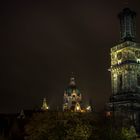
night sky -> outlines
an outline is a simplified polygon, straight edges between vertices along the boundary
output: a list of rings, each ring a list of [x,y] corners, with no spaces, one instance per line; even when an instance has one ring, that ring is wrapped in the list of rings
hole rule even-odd
[[[130,0],[127,5],[125,0],[68,0],[58,1],[60,0],[28,1],[10,2],[1,3],[0,15],[1,19],[0,30],[1,34],[0,53],[0,98],[0,113],[18,112],[22,109],[32,109],[40,107],[42,103],[42,100],[45,96],[51,108],[62,107],[63,96],[64,90],[67,86],[69,82],[69,78],[72,71],[76,76],[76,81],[77,85],[81,91],[83,97],[83,101],[86,105],[90,99],[94,106],[94,110],[98,111],[103,109],[106,102],[108,102],[111,92],[110,73],[107,71],[110,66],[110,48],[118,43],[120,39],[119,30],[119,22],[117,15],[123,8],[128,7],[137,12],[137,39],[140,43],[140,0]]]

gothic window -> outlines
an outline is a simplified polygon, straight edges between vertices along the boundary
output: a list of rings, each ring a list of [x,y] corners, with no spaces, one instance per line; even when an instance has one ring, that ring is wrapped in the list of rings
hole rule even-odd
[[[137,78],[137,85],[140,86],[140,75],[138,73]]]

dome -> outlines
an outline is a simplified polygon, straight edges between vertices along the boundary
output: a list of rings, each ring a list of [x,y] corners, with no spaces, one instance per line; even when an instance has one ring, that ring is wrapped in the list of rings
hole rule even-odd
[[[78,96],[81,94],[79,89],[76,87],[69,87],[65,89],[65,93],[69,95],[67,96],[71,96],[71,94],[75,92]]]
[[[71,96],[72,93],[76,93],[79,97],[80,93],[80,90],[77,88],[75,80],[75,77],[71,76],[73,77],[70,77],[70,79],[69,86],[65,89],[65,93],[69,96]]]

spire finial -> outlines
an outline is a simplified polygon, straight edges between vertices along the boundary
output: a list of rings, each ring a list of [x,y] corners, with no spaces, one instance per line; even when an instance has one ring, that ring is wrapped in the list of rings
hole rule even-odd
[[[72,86],[76,86],[75,79],[74,72],[72,72],[70,77],[70,81],[69,85]]]
[[[71,72],[71,77],[74,77],[74,72]]]

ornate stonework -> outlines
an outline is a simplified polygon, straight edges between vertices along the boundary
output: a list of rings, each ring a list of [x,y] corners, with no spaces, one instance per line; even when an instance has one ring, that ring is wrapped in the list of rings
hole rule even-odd
[[[140,131],[140,44],[139,44],[135,42],[136,38],[135,33],[135,28],[133,28],[135,24],[134,17],[136,15],[135,12],[131,11],[130,9],[126,8],[121,13],[120,21],[121,25],[121,43],[111,48],[111,54],[110,52],[111,58],[111,65],[109,70],[111,74],[112,94],[110,98],[110,101],[108,105],[110,112],[111,110],[114,114],[124,114],[132,120],[133,124],[136,128],[137,130],[139,129]]]
[[[126,42],[120,44],[112,48],[111,49],[111,67],[110,69],[111,73],[112,89],[112,93],[114,94],[118,94],[130,91],[133,92],[135,92],[140,91],[140,84],[138,80],[139,80],[140,72],[140,45],[136,43],[130,41],[126,41]]]
[[[82,97],[80,91],[77,87],[75,82],[75,78],[73,77],[71,77],[70,80],[69,86],[65,89],[64,94],[64,99],[63,110],[66,111],[66,110],[75,111],[77,112],[76,109],[77,109],[77,105],[78,105],[78,113],[81,109],[80,104],[80,103],[82,99]]]

